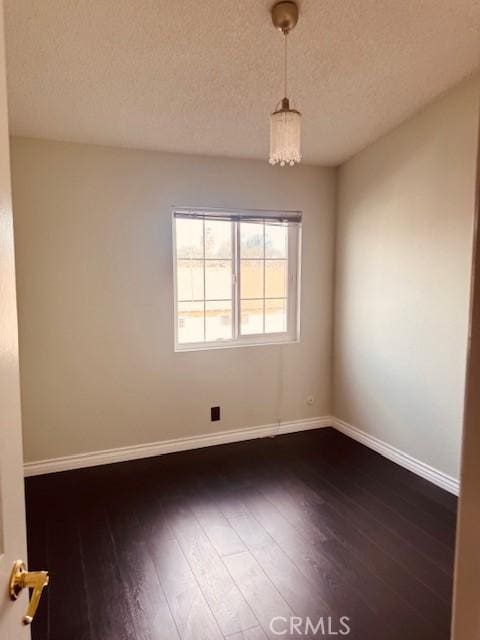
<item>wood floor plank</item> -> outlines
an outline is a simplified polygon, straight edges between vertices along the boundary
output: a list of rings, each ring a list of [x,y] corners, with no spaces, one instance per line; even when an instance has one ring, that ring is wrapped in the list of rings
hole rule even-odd
[[[256,627],[253,629],[247,630],[227,637],[226,640],[267,640],[267,637],[261,627]]]
[[[295,615],[293,611],[281,596],[278,591],[249,552],[244,552],[223,558],[224,563],[247,601],[254,612],[268,638],[275,640],[279,636],[274,634],[270,626],[272,619],[276,617],[282,617],[288,619]]]
[[[235,553],[239,553],[246,550],[244,545],[239,537],[228,521],[215,504],[211,501],[202,493],[203,498],[193,503],[191,508],[197,520],[217,552],[221,556],[230,555]]]
[[[301,499],[285,480],[281,480],[275,485],[271,483],[265,487],[260,486],[260,494],[273,504],[285,520],[297,530],[302,537],[312,543],[321,542],[325,542],[329,536],[328,530],[322,526],[320,521],[315,522],[305,519],[305,507],[307,503],[311,508],[311,502],[306,503],[305,499]],[[323,498],[321,501],[312,503],[319,505],[324,503]]]
[[[106,513],[101,507],[90,509],[84,509],[79,523],[81,547],[83,556],[88,606],[92,623],[92,639],[97,640],[137,640],[129,605],[129,595],[126,591],[122,582],[119,567],[113,551]],[[54,610],[54,615],[58,615],[58,611]]]
[[[63,640],[66,636],[80,640],[90,640],[93,633],[88,603],[83,561],[83,554],[81,546],[78,525],[75,515],[72,511],[65,509],[49,517],[47,541],[48,548],[50,583],[48,587],[50,611],[56,614],[50,616],[48,640]]]
[[[314,584],[309,582],[289,557],[270,536],[259,522],[252,515],[245,515],[232,520],[232,524],[247,546],[252,555],[261,567],[266,575],[275,586],[280,594],[293,610],[296,615],[316,617],[322,615],[339,615],[338,611],[333,611],[323,599],[321,594]]]
[[[129,507],[128,503],[117,501],[109,503],[107,510],[114,551],[118,564],[123,584],[131,596],[130,601],[130,608],[136,633],[137,640],[179,640],[179,636],[152,559],[148,548],[148,544],[144,539],[135,513]]]
[[[211,611],[195,579],[188,563],[177,541],[169,538],[160,538],[151,540],[151,549],[157,570],[157,574],[161,583],[178,630],[181,640],[223,640],[223,636]]]
[[[213,613],[223,634],[228,635],[254,627],[258,624],[256,619],[225,567],[191,510],[185,508],[177,504],[170,504],[169,512],[171,520],[171,525],[182,550]]]

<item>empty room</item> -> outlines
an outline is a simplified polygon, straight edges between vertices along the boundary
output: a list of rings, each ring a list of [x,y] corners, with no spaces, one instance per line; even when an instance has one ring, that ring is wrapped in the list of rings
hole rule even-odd
[[[284,638],[379,640],[480,640],[480,394],[480,250],[478,246],[480,71],[480,5],[477,0],[291,0],[176,0],[4,0],[0,32],[0,575],[0,638],[7,640],[269,640]]]

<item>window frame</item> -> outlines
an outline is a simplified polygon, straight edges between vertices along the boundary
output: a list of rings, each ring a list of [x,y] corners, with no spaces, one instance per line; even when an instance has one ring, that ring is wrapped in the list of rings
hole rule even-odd
[[[175,212],[182,207],[173,207],[171,212],[172,222],[173,291],[174,329],[174,352],[183,352],[279,344],[300,343],[300,304],[301,282],[302,225],[287,226],[288,238],[288,260],[287,319],[287,331],[281,332],[242,335],[240,320],[240,293],[241,281],[240,228],[241,220],[232,221],[232,283],[231,287],[232,297],[232,338],[198,342],[179,342],[178,336],[177,262],[176,221]],[[222,211],[228,214],[235,214],[242,213],[248,215],[251,211],[244,209],[240,210],[223,208]],[[217,209],[211,208],[197,208],[206,213],[214,213]],[[263,220],[268,225],[268,216]],[[280,209],[278,213],[283,213]]]

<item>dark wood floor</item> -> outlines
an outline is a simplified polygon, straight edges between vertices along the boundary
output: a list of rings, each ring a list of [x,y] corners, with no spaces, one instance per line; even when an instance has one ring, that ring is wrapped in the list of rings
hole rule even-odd
[[[325,638],[331,616],[331,631],[339,631],[339,617],[348,616],[352,640],[448,640],[449,634],[456,499],[333,430],[322,430],[170,455],[157,458],[32,478],[26,480],[30,567],[48,569],[52,578],[33,626],[33,640],[255,640],[283,637]],[[269,629],[271,618],[309,617],[314,625],[322,617],[326,628],[304,635],[274,635]],[[275,629],[281,632],[286,624],[279,618]]]

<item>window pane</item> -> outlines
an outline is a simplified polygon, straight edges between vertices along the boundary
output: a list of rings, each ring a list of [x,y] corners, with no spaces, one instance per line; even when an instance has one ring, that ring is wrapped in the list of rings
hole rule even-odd
[[[242,258],[264,258],[264,224],[242,222],[240,225],[240,253]]]
[[[241,298],[263,298],[264,294],[264,264],[263,260],[241,260],[241,271],[240,275],[241,289]]]
[[[265,333],[270,333],[287,332],[287,307],[286,300],[265,300]]]
[[[221,261],[213,260],[205,262],[206,278],[205,276],[206,295],[206,299],[212,300],[231,299],[232,295],[232,265],[231,261]]]
[[[224,221],[205,221],[205,258],[231,258],[232,254],[232,223]]]
[[[178,302],[178,322],[177,326],[178,336],[178,343],[204,342],[204,315],[203,302]]]
[[[175,231],[176,241],[176,252],[177,258],[203,258],[203,220],[194,220],[177,218],[175,221],[176,225]]]
[[[288,258],[288,227],[281,225],[265,225],[265,254],[267,258]]]
[[[203,260],[177,260],[177,300],[202,300],[204,297],[204,264]]]
[[[211,341],[225,339],[225,340],[232,339],[232,308],[231,301],[223,301],[221,302],[206,302],[206,340]]]
[[[241,325],[240,330],[242,335],[257,334],[263,334],[263,308],[264,300],[242,300],[240,304],[240,321]]]
[[[287,298],[287,270],[288,260],[266,260],[265,265],[265,298]]]

